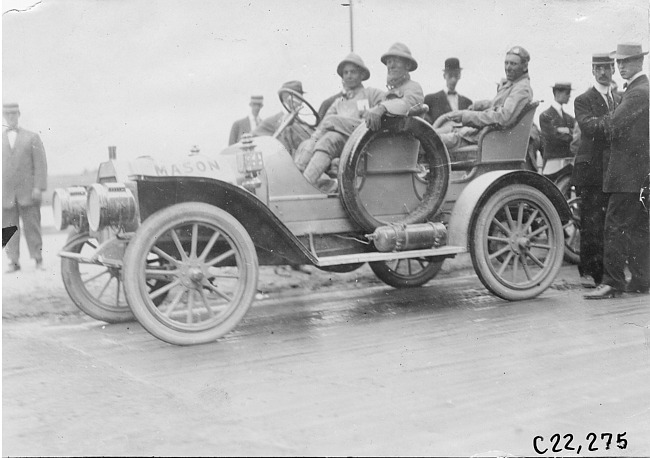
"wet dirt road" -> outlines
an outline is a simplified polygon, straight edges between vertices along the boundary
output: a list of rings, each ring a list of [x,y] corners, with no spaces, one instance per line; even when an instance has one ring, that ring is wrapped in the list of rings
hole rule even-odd
[[[572,266],[565,266],[554,287],[535,300],[509,304],[488,294],[475,276],[441,277],[416,290],[397,290],[376,283],[345,290],[287,291],[256,302],[243,323],[231,334],[214,344],[192,347],[175,347],[156,340],[137,324],[108,325],[79,316],[3,320],[3,455],[465,455],[493,453],[534,456],[537,450],[564,456],[580,456],[619,455],[637,456],[650,454],[650,389],[649,296],[629,295],[622,300],[584,301]],[[552,434],[574,434],[572,443],[559,442],[561,452],[552,452]],[[614,433],[609,451],[600,433]],[[627,441],[625,450],[616,447],[617,433]]]

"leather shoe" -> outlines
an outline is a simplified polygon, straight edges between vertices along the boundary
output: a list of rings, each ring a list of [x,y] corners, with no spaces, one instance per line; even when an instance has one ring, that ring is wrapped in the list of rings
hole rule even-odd
[[[615,298],[621,296],[622,292],[609,285],[601,284],[593,292],[582,295],[586,299],[595,300]]]
[[[11,262],[8,267],[8,269],[4,272],[9,273],[16,272],[21,270],[21,267],[19,263]]]
[[[631,282],[627,284],[625,291],[630,293],[647,294],[650,292],[650,288],[648,286],[644,286],[636,284],[636,283]]]

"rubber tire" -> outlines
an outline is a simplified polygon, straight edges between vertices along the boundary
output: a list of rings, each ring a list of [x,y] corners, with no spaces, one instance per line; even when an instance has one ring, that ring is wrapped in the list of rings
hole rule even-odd
[[[413,224],[425,222],[436,213],[444,201],[448,186],[450,175],[449,156],[442,142],[427,122],[417,117],[397,118],[382,121],[382,130],[375,132],[369,131],[363,123],[358,127],[353,136],[360,135],[361,139],[352,152],[344,148],[339,168],[340,197],[343,205],[351,219],[359,225],[362,229],[370,232],[389,223],[376,218],[368,212],[359,197],[356,187],[356,170],[362,154],[372,140],[387,133],[412,135],[419,140],[429,166],[429,170],[433,172],[433,179],[429,179],[426,190],[419,205],[402,220],[397,223],[404,224]]]
[[[257,254],[253,242],[244,227],[229,213],[217,207],[205,203],[191,202],[177,204],[163,209],[146,219],[139,229],[127,248],[124,260],[125,289],[127,298],[135,316],[139,322],[146,330],[159,339],[174,345],[192,345],[212,342],[231,331],[245,316],[255,297],[259,270]],[[235,306],[223,320],[208,329],[193,331],[172,328],[157,317],[158,309],[147,295],[146,282],[142,271],[143,261],[147,256],[155,240],[170,229],[178,225],[185,225],[193,221],[215,225],[219,230],[222,237],[226,237],[239,258],[240,275],[244,283],[235,300]]]
[[[388,285],[397,288],[404,288],[419,287],[425,284],[436,276],[440,272],[444,259],[439,261],[435,261],[430,258],[425,258],[429,263],[422,271],[412,276],[403,275],[396,272],[387,265],[388,261],[369,262],[369,266],[378,278]],[[408,259],[401,259],[398,261],[412,261],[419,258],[410,258]]]
[[[68,258],[61,258],[61,272],[64,286],[70,298],[78,308],[91,317],[95,319],[109,323],[119,323],[133,321],[135,318],[129,306],[117,307],[102,302],[95,297],[84,285],[79,268],[79,262]],[[88,232],[71,233],[66,243],[70,252],[80,253],[83,246],[87,241],[91,239]]]
[[[498,190],[481,206],[479,211],[470,230],[469,243],[470,254],[474,268],[483,285],[491,292],[497,296],[510,301],[524,300],[536,297],[548,288],[554,281],[562,265],[564,248],[564,241],[562,224],[559,216],[551,201],[539,190],[530,186],[521,184],[512,184]],[[486,251],[487,235],[492,219],[496,213],[511,201],[523,199],[532,201],[541,211],[545,218],[549,221],[552,240],[550,240],[549,260],[542,270],[543,275],[532,287],[511,287],[502,282],[490,268],[488,258],[490,253]]]
[[[354,271],[358,269],[364,265],[364,263],[354,263],[350,264],[346,264],[327,266],[315,266],[320,270],[328,272],[337,273],[348,273]]]
[[[564,175],[557,180],[556,185],[563,195],[568,202],[572,200],[574,196],[571,195],[571,183],[570,185],[571,175]],[[580,263],[580,255],[579,246],[575,249],[570,247],[570,246],[567,240],[565,244],[564,260],[572,264],[576,265]],[[574,224],[574,229],[577,231],[581,230]]]

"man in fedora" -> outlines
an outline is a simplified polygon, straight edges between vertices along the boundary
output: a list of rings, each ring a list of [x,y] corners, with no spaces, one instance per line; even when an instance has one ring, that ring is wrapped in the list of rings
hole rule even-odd
[[[443,114],[448,112],[467,109],[472,104],[472,100],[456,92],[456,86],[461,77],[461,68],[458,58],[452,57],[445,60],[445,67],[443,71],[443,76],[446,82],[446,88],[436,93],[426,95],[423,102],[429,107],[429,111],[424,117],[429,123],[433,124],[436,119]]]
[[[43,192],[47,187],[47,164],[43,144],[38,134],[26,130],[18,126],[18,120],[20,116],[19,106],[15,103],[3,104],[3,113],[7,126],[3,131],[3,175],[2,179],[3,227],[16,226],[18,229],[6,246],[6,251],[10,261],[9,272],[14,272],[20,270],[20,220],[22,220],[24,233],[31,257],[35,260],[37,269],[42,270],[42,246],[40,206]]]
[[[243,134],[253,131],[261,121],[259,114],[260,111],[263,106],[263,96],[259,95],[255,95],[251,97],[249,105],[251,109],[251,113],[247,117],[234,122],[230,132],[229,145],[231,145],[238,142]]]
[[[639,193],[650,170],[649,143],[649,90],[648,77],[642,73],[644,57],[649,52],[643,52],[641,44],[633,43],[618,44],[614,55],[622,78],[626,80],[625,89],[621,101],[611,116],[605,119],[605,128],[609,132],[611,145],[609,154],[605,156],[603,192],[610,193],[605,218],[604,271],[601,285],[592,293],[584,295],[588,299],[619,298],[624,291],[647,294],[650,286],[650,235],[648,214],[639,199]],[[626,282],[625,270],[626,264],[631,274],[631,281]]]
[[[337,73],[342,79],[344,89],[342,95],[335,100],[325,114],[323,119],[309,140],[302,143],[298,149],[295,158],[296,165],[308,182],[326,192],[333,192],[336,188],[336,181],[322,176],[325,171],[329,168],[332,161],[340,156],[346,141],[354,130],[363,122],[363,117],[367,111],[378,104],[383,98],[384,92],[378,89],[364,87],[363,82],[369,79],[370,72],[359,55],[351,53],[337,65]]]
[[[550,107],[540,114],[539,120],[540,124],[542,143],[543,158],[545,162],[552,159],[558,159],[572,156],[570,148],[573,137],[573,128],[576,120],[570,115],[564,111],[563,106],[569,101],[572,88],[570,82],[557,82],[552,88],[554,99]]]
[[[611,84],[613,75],[615,73],[614,60],[609,53],[592,54],[591,65],[595,80],[594,86],[574,99],[574,107],[576,118],[580,131],[580,144],[575,158],[572,176],[572,183],[581,199],[580,218],[580,261],[578,268],[584,287],[593,288],[601,283],[603,275],[604,231],[608,195],[603,192],[603,152],[610,149],[610,141],[605,125],[607,119],[620,101],[620,97],[613,89]]]
[[[282,133],[278,136],[278,140],[283,144],[289,153],[293,156],[296,150],[302,141],[308,139],[313,132],[312,128],[298,121],[294,120],[294,122],[285,128]],[[270,136],[274,135],[288,114],[282,111],[263,120],[252,132],[252,136]],[[291,107],[299,102],[281,89],[288,89],[304,96],[302,84],[300,81],[294,80],[283,84],[279,92],[282,101],[287,105]]]
[[[532,101],[533,94],[528,73],[529,54],[523,47],[515,46],[507,51],[504,64],[506,79],[502,80],[498,87],[496,96],[491,100],[483,100],[475,102],[466,110],[454,111],[441,115],[443,122],[451,121],[461,125],[452,127],[446,126],[437,130],[439,136],[447,147],[451,151],[463,146],[477,143],[479,130],[485,126],[495,124],[505,127],[512,125],[527,104]]]

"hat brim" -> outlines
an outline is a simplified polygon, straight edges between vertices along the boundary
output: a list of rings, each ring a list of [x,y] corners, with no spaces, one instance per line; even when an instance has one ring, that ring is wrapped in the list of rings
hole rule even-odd
[[[618,55],[616,51],[613,51],[612,54],[613,58],[617,60],[623,60],[638,57],[640,57],[648,54],[648,51],[636,54],[629,55],[623,54],[619,54]]]
[[[363,73],[362,81],[367,81],[370,77],[370,72],[367,68],[362,66],[355,62],[349,60],[345,60],[341,62],[340,62],[338,66],[337,67],[337,73],[342,79],[343,75],[343,68],[347,63],[352,64],[361,69]]]
[[[381,56],[381,61],[385,66],[387,58],[392,56],[395,57],[399,57],[405,59],[411,63],[412,67],[410,71],[414,71],[418,68],[418,64],[416,60],[411,56],[407,54],[403,53],[395,52],[389,52]]]

